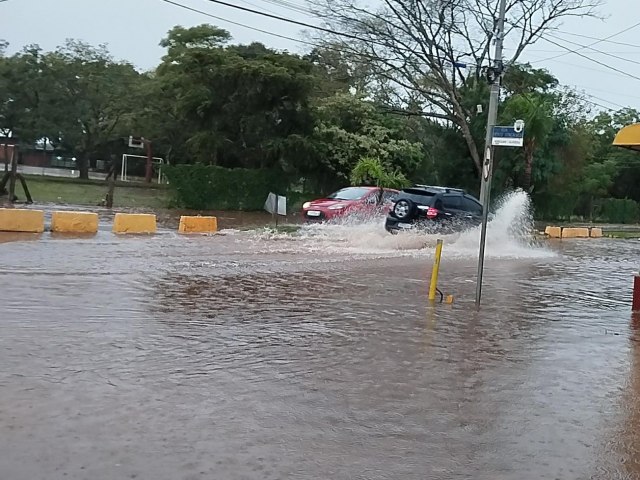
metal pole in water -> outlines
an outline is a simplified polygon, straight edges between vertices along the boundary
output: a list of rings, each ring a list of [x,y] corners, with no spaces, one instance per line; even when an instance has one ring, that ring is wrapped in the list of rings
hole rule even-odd
[[[495,41],[494,66],[489,70],[491,86],[490,101],[487,122],[484,154],[483,158],[481,192],[481,202],[483,206],[483,214],[478,264],[476,296],[476,304],[479,305],[481,300],[484,262],[486,238],[493,168],[493,128],[496,124],[497,118],[500,88],[503,69],[502,59],[504,35],[504,26],[506,11],[506,0],[500,0],[500,8]]]
[[[640,274],[639,274],[634,277],[633,299],[632,306],[632,311],[640,313]]]
[[[429,301],[434,302],[436,297],[437,290],[437,286],[439,271],[442,250],[443,244],[443,240],[439,239],[437,241],[434,263],[432,271],[430,286],[429,291]]]
[[[279,198],[277,192],[275,195],[275,226],[277,230],[278,224],[278,219],[279,211],[278,213],[279,207]]]

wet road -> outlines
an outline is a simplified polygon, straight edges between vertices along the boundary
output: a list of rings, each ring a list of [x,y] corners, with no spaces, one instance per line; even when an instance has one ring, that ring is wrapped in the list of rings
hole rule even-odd
[[[91,479],[467,479],[640,479],[640,339],[629,312],[631,277],[639,267],[640,242],[602,239],[558,242],[533,249],[495,239],[488,251],[484,307],[478,312],[473,308],[475,263],[471,250],[476,237],[446,238],[441,273],[441,289],[456,296],[456,304],[431,307],[425,299],[433,239],[385,236],[367,227],[313,228],[296,235],[231,231],[211,237],[181,237],[167,230],[151,238],[119,238],[102,231],[94,238],[30,237],[31,241],[0,243],[0,478],[10,480]]]

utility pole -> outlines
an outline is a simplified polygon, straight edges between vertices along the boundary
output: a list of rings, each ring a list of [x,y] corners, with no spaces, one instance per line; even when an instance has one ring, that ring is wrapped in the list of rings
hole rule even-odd
[[[494,149],[492,145],[493,133],[493,127],[496,125],[500,90],[503,71],[503,53],[504,27],[506,11],[506,0],[499,0],[500,4],[498,21],[495,36],[495,42],[494,65],[487,70],[487,77],[491,87],[486,131],[485,146],[483,153],[482,178],[480,199],[483,206],[483,215],[480,244],[477,276],[476,305],[480,305],[482,289],[485,249],[488,218],[493,170],[493,159]]]

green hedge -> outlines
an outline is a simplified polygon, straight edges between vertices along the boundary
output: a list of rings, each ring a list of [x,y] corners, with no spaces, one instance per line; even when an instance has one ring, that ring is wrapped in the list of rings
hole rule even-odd
[[[197,164],[195,165],[179,165],[166,167],[165,171],[170,187],[174,194],[176,204],[181,207],[197,210],[219,209],[224,210],[261,210],[270,191],[282,195],[286,192],[289,183],[287,178],[281,171],[260,169],[228,169],[216,166]]]
[[[598,220],[610,223],[632,224],[640,222],[640,205],[636,201],[629,199],[607,199],[602,201],[597,216]]]

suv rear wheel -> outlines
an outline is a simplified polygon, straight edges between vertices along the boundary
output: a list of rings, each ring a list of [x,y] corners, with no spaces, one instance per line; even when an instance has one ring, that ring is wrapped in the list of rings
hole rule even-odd
[[[413,203],[409,200],[403,199],[398,201],[395,205],[393,209],[394,214],[398,219],[403,220],[408,219],[411,215],[413,208]]]

